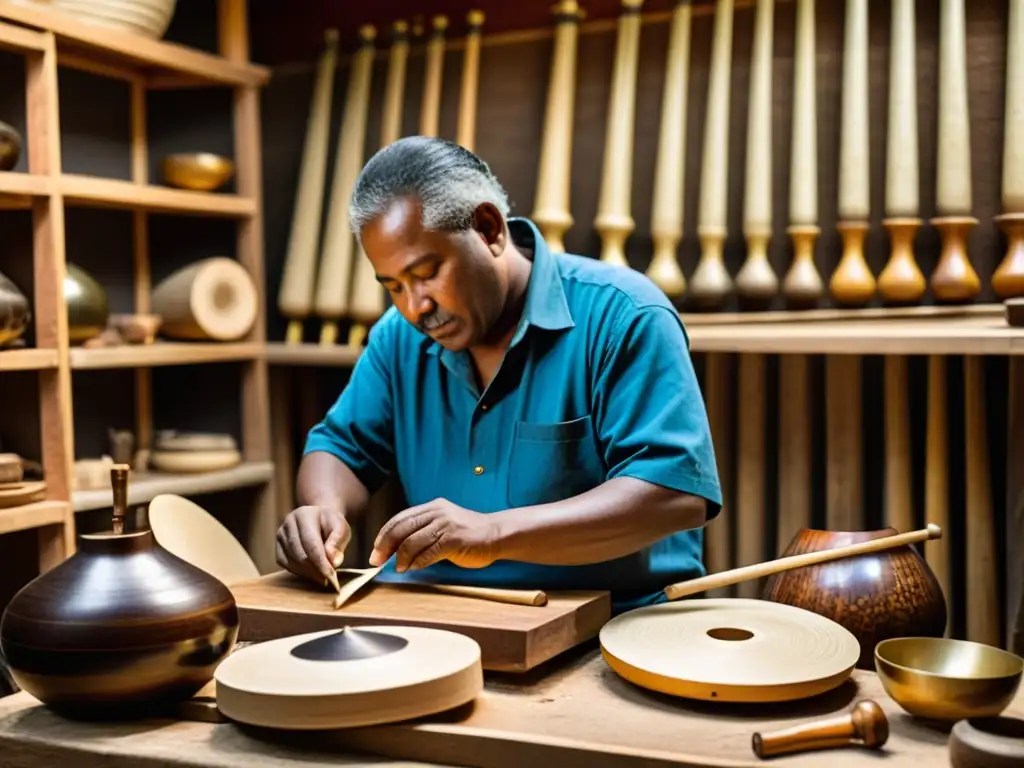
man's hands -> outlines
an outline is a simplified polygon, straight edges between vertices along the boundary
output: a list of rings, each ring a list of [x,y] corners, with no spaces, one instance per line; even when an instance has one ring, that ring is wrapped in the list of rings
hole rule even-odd
[[[397,572],[421,569],[444,559],[465,568],[482,568],[491,564],[497,557],[499,538],[498,520],[495,516],[467,510],[444,499],[437,499],[428,503],[409,508],[396,515],[382,527],[374,543],[374,549],[370,557],[370,564],[376,567],[395,554]]]
[[[351,537],[351,529],[343,514],[339,511],[317,506],[302,506],[290,513],[278,530],[276,538],[276,559],[278,564],[296,575],[320,583],[331,578],[340,564]]]

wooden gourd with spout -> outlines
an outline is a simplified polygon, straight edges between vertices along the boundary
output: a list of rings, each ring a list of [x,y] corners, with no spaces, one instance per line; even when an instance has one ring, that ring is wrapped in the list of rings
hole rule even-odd
[[[467,15],[467,29],[464,52],[456,142],[473,152],[475,145],[481,40],[481,29],[485,19],[484,13],[479,10],[471,10]]]
[[[891,15],[890,62],[886,140],[885,218],[882,225],[888,230],[890,241],[890,254],[885,267],[878,277],[878,290],[886,304],[913,304],[919,301],[926,291],[926,282],[915,257],[914,242],[921,225],[919,205],[919,159],[918,134],[915,0],[891,0]]]
[[[337,60],[338,31],[330,28],[325,35],[325,47],[318,61],[292,217],[291,227],[278,298],[278,308],[282,316],[288,319],[286,342],[295,344],[302,341],[303,331],[302,322],[312,311],[317,257],[329,145],[332,98]]]
[[[409,48],[408,25],[403,19],[393,22],[392,35],[381,125],[380,147],[385,147],[397,140],[401,134],[402,110]],[[372,265],[356,237],[356,250],[352,291],[349,313],[353,323],[349,336],[349,345],[358,348],[362,346],[371,325],[383,314],[385,307],[383,288],[377,280]]]
[[[432,20],[432,30],[426,46],[425,59],[425,71],[419,128],[420,135],[431,137],[438,137],[439,127],[440,104],[442,92],[446,36],[449,20],[445,15],[435,15]]]
[[[602,240],[601,260],[610,264],[628,266],[625,253],[625,244],[635,225],[631,212],[632,171],[633,165],[635,105],[641,21],[639,13],[644,0],[622,0],[622,7],[617,24],[617,41],[608,106],[601,187],[597,214],[594,224]]]
[[[824,292],[824,287],[815,262],[815,247],[820,231],[818,223],[817,116],[815,62],[815,0],[797,0],[794,73],[794,109],[792,127],[789,216],[790,225],[787,231],[793,243],[793,261],[783,281],[783,292],[789,305],[796,308],[807,308],[817,305]]]
[[[868,0],[846,0],[845,39],[844,43],[839,175],[838,228],[843,240],[843,254],[830,280],[830,291],[835,300],[841,305],[859,307],[871,302],[876,290],[876,281],[866,261],[864,251],[865,238],[870,226],[870,205],[868,59]]]
[[[724,245],[727,233],[728,175],[728,140],[734,5],[732,0],[716,0],[707,107],[704,130],[700,188],[698,234],[701,246],[701,253],[697,267],[690,279],[687,298],[696,310],[713,310],[721,307],[733,290],[733,284],[724,261]]]
[[[320,339],[322,345],[334,345],[337,340],[337,325],[348,313],[355,239],[350,230],[349,203],[354,186],[363,165],[366,124],[376,31],[372,25],[365,25],[359,29],[360,46],[351,59],[346,99],[334,167],[328,217],[320,261],[315,307],[316,313],[323,321]]]
[[[931,223],[939,230],[942,241],[941,255],[930,279],[932,294],[937,302],[960,303],[971,301],[981,292],[980,280],[970,261],[966,239],[978,220],[972,216],[972,190],[970,116],[967,77],[965,11],[965,0],[940,0],[939,74],[936,203],[938,215]]]
[[[572,171],[572,144],[575,109],[575,90],[579,27],[579,22],[583,15],[576,0],[565,0],[555,6],[553,54],[549,78],[545,116],[541,144],[539,165],[532,218],[542,233],[551,252],[565,252],[564,236],[574,223],[570,208],[570,195]]]
[[[736,293],[744,308],[759,309],[766,308],[777,295],[779,282],[768,259],[768,248],[772,234],[772,81],[774,14],[774,0],[758,0],[756,12],[751,62],[745,177],[744,218],[744,231],[747,247],[747,257],[735,279]]]
[[[654,253],[646,274],[670,297],[677,298],[685,292],[686,282],[677,258],[677,248],[683,234],[683,212],[687,101],[689,75],[691,20],[691,2],[679,1],[676,5],[672,18],[666,61],[652,207],[651,229]]]
[[[1003,214],[995,219],[1003,229],[1008,241],[1005,255],[992,277],[992,290],[1002,299],[1024,296],[1024,0],[1009,0],[1007,23],[1008,27],[1002,188]]]

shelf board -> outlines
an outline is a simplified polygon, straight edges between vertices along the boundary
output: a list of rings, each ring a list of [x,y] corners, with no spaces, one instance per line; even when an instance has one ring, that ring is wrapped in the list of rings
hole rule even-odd
[[[50,192],[50,181],[48,177],[19,172],[8,171],[0,173],[0,209],[25,209],[30,208],[34,198],[47,196]]]
[[[262,86],[269,81],[269,68],[249,63],[236,63],[219,56],[162,40],[154,40],[144,36],[88,24],[61,12],[0,0],[0,18],[29,27],[54,33],[59,52],[80,55],[122,67],[130,68],[150,78],[177,78],[184,85]]]
[[[252,199],[225,193],[211,193],[178,189],[156,185],[144,185],[122,180],[67,174],[60,178],[60,189],[69,204],[87,207],[103,207],[163,213],[173,213],[228,217],[246,217],[256,214],[256,203]]]
[[[185,496],[231,490],[266,483],[274,476],[274,464],[270,462],[248,462],[229,469],[197,474],[176,474],[152,472],[132,472],[129,478],[127,504],[132,505],[145,504],[160,494],[174,494]],[[113,503],[111,489],[74,491],[72,495],[73,508],[77,512],[111,508]]]
[[[27,348],[23,349],[12,349],[0,350],[0,371],[25,371],[55,369],[58,365],[58,354],[56,349],[38,349]]]
[[[71,367],[76,370],[151,367],[226,362],[258,359],[264,355],[264,345],[258,342],[169,342],[157,341],[151,344],[143,344],[93,348],[75,347],[70,350]]]
[[[354,364],[363,350],[344,345],[328,346],[313,343],[291,344],[280,342],[271,342],[266,345],[267,362],[271,365],[288,366],[331,367],[346,367]]]
[[[681,313],[680,317],[686,325],[711,325],[777,323],[824,322],[853,320],[888,321],[906,319],[912,320],[927,319],[935,320],[944,319],[991,317],[1001,317],[1006,313],[1003,303],[984,303],[971,305],[933,305],[902,307],[876,307],[857,309],[834,308],[782,311],[719,312]]]
[[[51,525],[63,524],[69,503],[64,501],[41,501],[26,505],[8,508],[0,508],[0,535]]]
[[[0,49],[10,50],[19,53],[44,51],[46,46],[46,38],[43,33],[6,23],[0,22]]]

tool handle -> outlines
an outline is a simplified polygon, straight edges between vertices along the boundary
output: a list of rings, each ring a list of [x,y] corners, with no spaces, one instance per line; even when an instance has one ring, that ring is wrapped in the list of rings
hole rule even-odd
[[[881,707],[874,701],[862,700],[848,713],[810,723],[766,733],[755,733],[752,738],[752,748],[756,755],[761,759],[786,754],[856,745],[871,749],[879,749],[887,742],[889,731],[887,718]]]
[[[773,575],[784,571],[815,564],[922,542],[926,540],[940,538],[942,534],[941,527],[929,523],[924,529],[817,552],[811,552],[785,557],[762,563],[742,567],[670,585],[664,589],[667,600],[673,600],[710,590]]]

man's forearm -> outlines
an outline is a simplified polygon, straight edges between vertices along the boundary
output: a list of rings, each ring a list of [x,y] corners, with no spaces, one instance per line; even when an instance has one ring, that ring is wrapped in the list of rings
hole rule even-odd
[[[606,561],[631,554],[675,532],[702,527],[706,521],[706,503],[704,499],[632,478],[624,477],[611,480],[589,491],[566,500],[549,504],[518,508],[492,514],[497,530],[497,558],[550,565],[580,565]]]
[[[339,511],[350,521],[361,514],[369,500],[369,493],[362,483],[341,460],[329,453],[315,450],[303,457],[297,474],[296,495],[299,506],[315,506]]]

